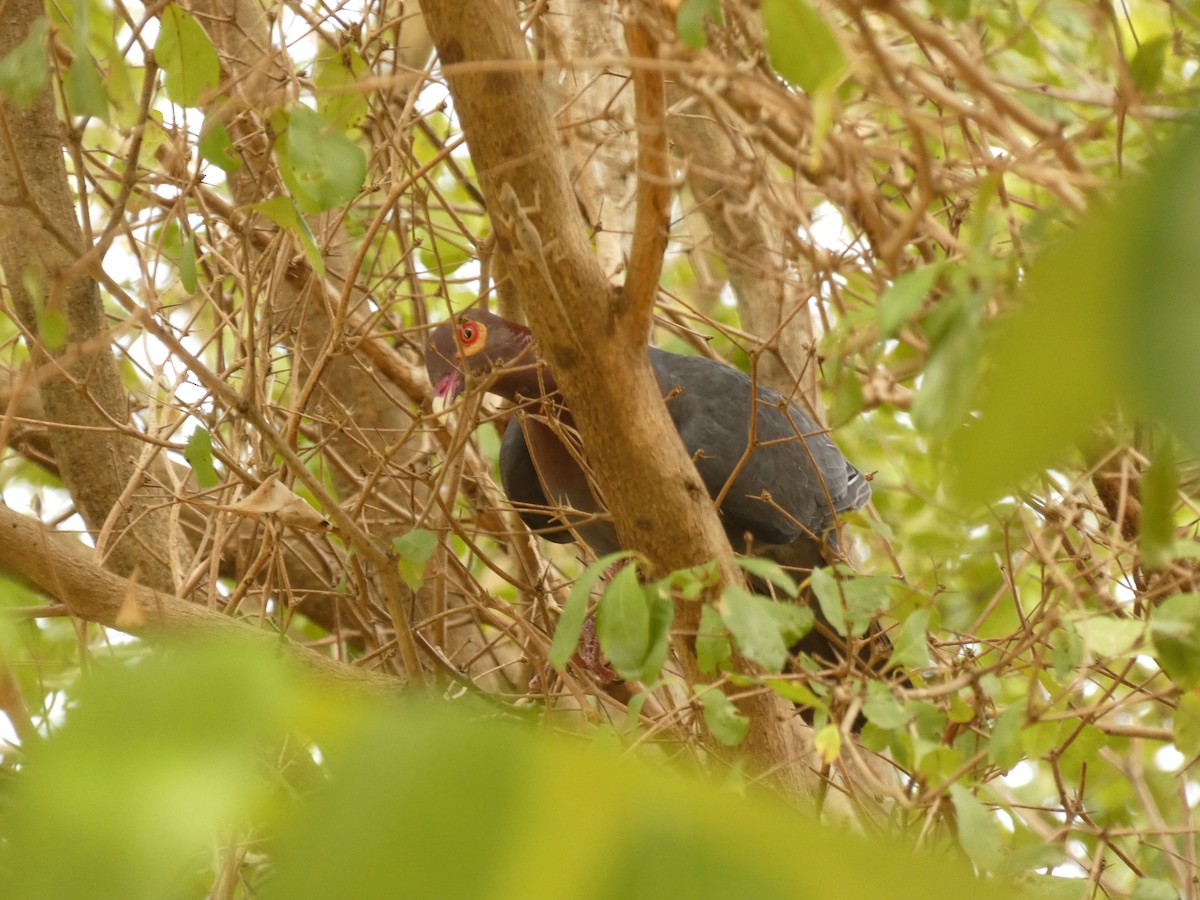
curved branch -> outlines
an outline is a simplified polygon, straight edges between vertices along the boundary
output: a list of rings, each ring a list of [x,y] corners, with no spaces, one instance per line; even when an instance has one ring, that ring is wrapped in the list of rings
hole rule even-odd
[[[669,179],[667,131],[665,125],[665,89],[661,71],[650,67],[635,66],[632,70],[635,98],[638,154],[637,209],[627,275],[622,292],[624,307],[622,314],[630,317],[632,329],[648,332],[669,236],[671,195]],[[631,55],[636,58],[654,59],[657,55],[657,43],[643,25],[632,20],[626,27],[626,40]]]
[[[401,681],[378,673],[353,667],[212,610],[115,575],[97,565],[93,555],[77,543],[48,530],[41,523],[0,506],[0,569],[28,580],[45,593],[65,605],[72,616],[149,639],[185,634],[195,638],[242,639],[273,653],[284,652],[309,675],[347,687],[375,692],[392,692],[403,686]]]

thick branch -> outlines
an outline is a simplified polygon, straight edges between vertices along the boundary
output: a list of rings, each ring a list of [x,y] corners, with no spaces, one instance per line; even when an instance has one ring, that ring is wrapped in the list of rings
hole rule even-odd
[[[360,690],[393,691],[402,686],[400,681],[366,670],[354,668],[209,609],[115,575],[98,566],[92,554],[77,543],[47,530],[42,524],[0,506],[0,570],[20,576],[66,606],[72,616],[147,638],[185,634],[199,638],[245,639],[271,652],[284,652],[312,676]]]
[[[660,573],[719,558],[725,580],[736,581],[729,544],[704,486],[678,438],[649,365],[645,321],[614,297],[596,260],[557,151],[553,126],[532,63],[527,69],[516,63],[529,58],[513,5],[501,0],[425,0],[423,7],[486,198],[498,224],[501,248],[513,254],[511,270],[531,325],[569,403],[623,546],[640,549]],[[765,692],[744,701],[753,723],[747,748],[763,765],[776,765],[791,790],[799,790],[800,778],[786,725],[778,720],[775,699]],[[501,194],[507,185],[524,204],[536,204],[525,223],[504,222]],[[696,633],[700,604],[679,603],[675,623],[685,636]],[[537,260],[518,231],[531,220],[547,253]],[[678,647],[689,680],[699,675],[689,641]]]
[[[129,422],[128,399],[111,349],[97,282],[72,268],[86,248],[76,215],[63,156],[64,130],[56,111],[49,79],[34,102],[23,110],[0,95],[0,194],[8,205],[0,205],[0,263],[35,365],[59,367],[58,373],[39,384],[56,461],[68,490],[92,533],[111,535],[105,548],[108,566],[127,574],[141,560],[143,577],[160,588],[172,586],[171,563],[162,553],[177,544],[166,539],[171,527],[167,511],[157,508],[162,494],[143,483],[152,460],[140,458],[149,446],[117,429]],[[0,59],[8,55],[27,35],[33,23],[44,14],[44,5],[36,0],[15,0],[0,7]],[[66,339],[48,348],[41,338],[41,328],[54,320],[67,325]],[[55,428],[55,424],[81,427]]]
[[[666,100],[662,72],[655,69],[637,66],[632,71],[635,97],[638,152],[637,210],[629,264],[623,291],[624,307],[622,313],[630,318],[632,328],[648,330],[669,236],[671,193],[669,182],[667,133],[665,125]],[[634,20],[626,26],[626,39],[631,55],[638,58],[655,59],[658,46],[644,26]]]

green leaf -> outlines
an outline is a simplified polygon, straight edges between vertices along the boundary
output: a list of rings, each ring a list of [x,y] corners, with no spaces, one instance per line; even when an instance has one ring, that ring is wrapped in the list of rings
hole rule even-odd
[[[868,683],[868,698],[863,707],[863,714],[868,720],[883,729],[895,729],[907,724],[910,717],[904,706],[884,684],[872,681]]]
[[[908,669],[924,668],[930,664],[927,645],[929,624],[931,614],[929,609],[918,609],[905,619],[898,632],[892,635],[893,646],[888,665]]]
[[[739,652],[771,673],[781,672],[787,660],[788,644],[781,632],[780,622],[772,608],[780,605],[766,598],[753,595],[735,586],[729,586],[724,591],[719,607],[721,618],[733,636]]]
[[[1172,560],[1175,542],[1174,510],[1176,505],[1179,474],[1176,458],[1174,442],[1169,435],[1162,435],[1158,445],[1158,450],[1151,464],[1144,474],[1142,484],[1143,507],[1139,537],[1139,548],[1146,566],[1153,569],[1165,567]]]
[[[722,743],[731,746],[738,746],[748,734],[750,722],[749,718],[740,713],[730,699],[718,689],[712,688],[703,693],[703,706],[706,725],[715,738]]]
[[[957,814],[959,843],[973,862],[984,871],[992,871],[1001,864],[1005,854],[1004,847],[995,816],[974,796],[963,785],[955,784],[950,787],[951,798]]]
[[[634,558],[638,555],[629,551],[621,551],[605,555],[589,565],[573,585],[558,621],[548,658],[551,665],[561,672],[577,650],[591,594],[596,583],[606,576],[611,567],[620,561]]]
[[[47,78],[49,65],[45,42],[49,22],[43,15],[33,22],[25,39],[0,61],[0,94],[7,96],[18,109],[26,109],[36,100]]]
[[[318,111],[325,120],[341,130],[359,126],[369,113],[369,107],[361,81],[370,74],[368,66],[352,43],[335,48],[326,48],[317,57],[314,80]]]
[[[649,683],[657,680],[668,655],[670,643],[670,630],[674,617],[674,605],[669,595],[652,587],[647,587],[645,592],[650,614],[649,647],[636,680]]]
[[[366,156],[362,149],[316,112],[303,105],[291,109],[285,134],[276,143],[276,152],[284,180],[300,208],[307,213],[322,212],[347,203],[356,196],[364,183],[366,172]]]
[[[411,588],[416,589],[422,584],[427,563],[432,557],[438,546],[438,538],[435,533],[424,529],[414,529],[394,539],[392,543],[392,550],[397,559],[398,568],[402,577]]]
[[[82,38],[77,38],[74,49],[75,56],[65,76],[65,84],[69,109],[71,114],[77,116],[93,116],[105,121],[109,120],[109,103],[100,71],[94,58]]]
[[[816,732],[814,736],[814,746],[826,765],[832,764],[839,757],[842,744],[842,736],[839,727],[833,724],[827,724]]]
[[[1097,616],[1076,621],[1075,626],[1083,640],[1085,649],[1090,651],[1096,657],[1108,659],[1129,655],[1140,647],[1146,635],[1146,626],[1143,621],[1135,619],[1117,619],[1106,616]]]
[[[843,579],[841,583],[841,592],[845,604],[846,624],[851,634],[862,635],[881,611],[889,606],[891,602],[889,590],[893,580],[888,576],[856,576]]]
[[[251,205],[251,208],[264,214],[278,225],[293,234],[299,240],[310,265],[319,276],[323,276],[325,271],[323,259],[311,231],[306,222],[301,216],[292,199],[288,197],[275,197]]]
[[[1180,385],[1200,384],[1200,353],[1195,352],[1195,335],[1200,333],[1200,304],[1195,303],[1195,285],[1200,282],[1200,255],[1194,252],[1192,237],[1200,231],[1200,205],[1190,201],[1200,193],[1200,127],[1189,125],[1174,145],[1147,165],[1148,175],[1130,183],[1114,204],[1098,202],[1072,234],[1038,257],[1027,272],[1021,308],[991,329],[988,341],[989,367],[981,382],[977,400],[978,416],[950,440],[951,484],[964,501],[984,502],[1010,489],[1015,482],[1048,466],[1079,441],[1090,438],[1096,423],[1119,403],[1162,423],[1194,450],[1200,449],[1200,408]]]
[[[1130,895],[1130,900],[1178,900],[1180,893],[1178,888],[1169,882],[1153,878],[1141,878],[1135,885]]]
[[[732,649],[726,628],[718,611],[712,606],[707,604],[702,608],[699,629],[696,639],[697,664],[701,672],[711,675],[728,665],[732,655]]]
[[[772,67],[786,80],[811,94],[832,88],[848,70],[848,61],[835,35],[823,17],[805,0],[764,0],[762,7],[763,24],[767,33],[767,49]]]
[[[991,740],[988,746],[988,758],[1001,770],[1008,771],[1023,758],[1024,754],[1020,739],[1025,717],[1025,709],[1019,705],[1013,705],[1007,709],[997,718],[993,726]]]
[[[69,339],[69,322],[64,312],[57,308],[38,305],[37,313],[38,336],[42,344],[48,351],[53,352],[58,350],[65,346]]]
[[[935,10],[959,22],[965,21],[970,16],[971,0],[931,0],[931,4]]]
[[[268,805],[277,785],[262,777],[264,740],[269,734],[281,747],[283,720],[292,704],[281,663],[247,646],[208,641],[202,651],[180,645],[174,653],[143,657],[134,665],[96,665],[94,675],[82,681],[65,722],[47,741],[23,747],[22,777],[6,799],[3,858],[0,862],[0,894],[11,897],[140,898],[189,896],[216,838]],[[68,855],[53,851],[64,842],[72,848]],[[103,760],[104,777],[97,777],[97,760]]]
[[[1169,34],[1162,34],[1141,43],[1129,65],[1130,78],[1138,92],[1142,94],[1152,93],[1161,85],[1171,38]]]
[[[184,448],[184,457],[192,469],[198,483],[200,487],[205,489],[213,487],[221,482],[213,464],[211,434],[207,429],[197,428],[190,435]]]
[[[796,598],[799,589],[794,579],[781,565],[773,560],[762,557],[739,557],[734,557],[734,561],[738,566],[751,575],[763,581],[773,585],[789,597]]]
[[[195,237],[190,231],[183,235],[180,248],[179,265],[179,272],[181,284],[189,294],[195,294],[198,284],[195,245]]]
[[[597,634],[602,650],[615,670],[625,678],[632,679],[638,678],[651,650],[651,614],[645,589],[639,584],[636,566],[626,566],[616,574],[601,598],[596,615]]]
[[[1180,687],[1189,690],[1200,684],[1200,595],[1189,593],[1170,597],[1157,607],[1152,615],[1150,628],[1157,662]]]
[[[826,568],[815,568],[811,575],[810,586],[818,601],[823,614],[837,634],[847,636],[845,611],[838,582],[835,576]]]
[[[1200,753],[1200,695],[1189,691],[1181,696],[1174,712],[1172,722],[1173,740],[1178,750],[1186,756],[1193,757]]]
[[[165,73],[165,87],[169,100],[184,107],[197,107],[206,92],[216,88],[220,80],[220,68],[218,56],[206,33],[193,17],[173,2],[165,7],[161,14],[159,35],[154,48],[154,58]]]
[[[710,21],[718,24],[722,21],[719,0],[684,0],[676,15],[676,29],[682,43],[690,50],[700,50],[707,45],[706,24]]]
[[[896,279],[881,296],[878,303],[879,329],[882,337],[889,337],[895,334],[923,304],[941,275],[943,268],[942,264],[936,263],[907,272]]]
[[[205,118],[197,148],[203,158],[228,173],[237,172],[241,167],[241,161],[237,154],[230,135],[223,121],[215,114],[210,114]]]

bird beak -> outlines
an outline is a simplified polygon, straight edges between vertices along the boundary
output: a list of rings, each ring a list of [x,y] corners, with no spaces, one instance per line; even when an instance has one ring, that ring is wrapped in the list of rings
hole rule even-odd
[[[440,415],[451,406],[462,390],[463,384],[461,375],[457,370],[453,370],[441,378],[435,387],[435,395],[432,401],[431,406],[434,415]]]

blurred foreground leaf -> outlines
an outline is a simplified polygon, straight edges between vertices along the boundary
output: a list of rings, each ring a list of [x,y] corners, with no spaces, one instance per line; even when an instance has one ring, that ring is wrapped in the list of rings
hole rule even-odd
[[[1088,439],[1098,422],[1119,404],[1161,421],[1195,450],[1200,449],[1200,411],[1187,387],[1200,382],[1200,304],[1195,303],[1195,287],[1200,281],[1200,257],[1191,246],[1200,228],[1200,207],[1193,201],[1200,189],[1200,129],[1191,126],[1169,152],[1163,154],[1147,175],[1129,185],[1114,204],[1097,203],[1073,234],[1046,251],[1032,266],[1024,282],[1024,306],[991,329],[987,367],[977,398],[978,417],[953,437],[950,448],[956,490],[966,501],[981,502],[995,497],[1029,474],[1045,469],[1074,444]]]
[[[714,896],[879,898],[1013,897],[1011,885],[978,882],[960,861],[924,859],[892,840],[871,843],[806,818],[765,796],[740,797],[673,773],[510,722],[486,721],[470,704],[401,704],[350,697],[301,682],[281,663],[241,648],[208,644],[112,666],[90,676],[61,728],[29,753],[1,817],[0,895],[11,897],[131,898],[202,897],[213,891],[217,867],[243,847],[243,890],[262,897],[614,897]]]

